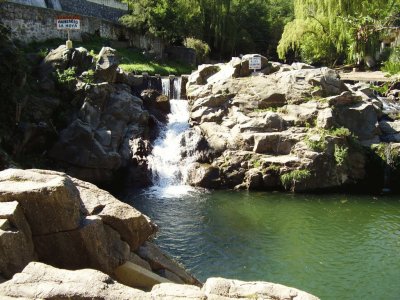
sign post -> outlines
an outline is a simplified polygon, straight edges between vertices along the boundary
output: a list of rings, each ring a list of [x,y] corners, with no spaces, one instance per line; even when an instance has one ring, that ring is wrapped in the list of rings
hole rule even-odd
[[[72,42],[70,39],[70,31],[73,30],[80,30],[80,18],[76,16],[58,16],[56,20],[57,29],[60,30],[67,30],[68,38],[67,42],[66,40],[66,45],[67,49],[71,49],[73,46]]]
[[[256,56],[249,58],[249,69],[252,69],[254,74],[257,71],[255,70],[261,69],[262,65],[261,61],[261,57],[257,56]]]

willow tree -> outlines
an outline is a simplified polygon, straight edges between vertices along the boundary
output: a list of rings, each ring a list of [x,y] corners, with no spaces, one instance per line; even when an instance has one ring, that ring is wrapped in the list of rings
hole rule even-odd
[[[295,19],[286,25],[278,46],[278,53],[280,58],[284,59],[287,53],[291,50],[298,51],[304,60],[310,62],[320,62],[334,64],[339,58],[346,58],[350,61],[354,61],[367,55],[374,55],[377,47],[380,35],[398,19],[400,0],[294,0],[294,7]]]

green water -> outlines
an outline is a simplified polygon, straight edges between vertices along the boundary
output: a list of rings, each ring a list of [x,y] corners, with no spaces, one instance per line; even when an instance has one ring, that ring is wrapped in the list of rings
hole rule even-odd
[[[218,276],[246,280],[260,280],[280,283],[307,291],[318,296],[322,299],[400,299],[400,198],[364,196],[328,195],[294,195],[278,193],[217,191],[213,192],[195,191],[175,197],[170,195],[166,198],[161,191],[146,191],[139,196],[135,191],[127,199],[136,207],[148,215],[161,227],[156,241],[163,249],[183,263],[196,276],[202,280],[212,276]]]

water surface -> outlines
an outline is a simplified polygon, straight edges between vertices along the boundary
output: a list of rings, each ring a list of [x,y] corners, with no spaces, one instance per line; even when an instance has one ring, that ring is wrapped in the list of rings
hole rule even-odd
[[[280,193],[217,191],[195,190],[180,186],[175,193],[173,186],[166,189],[156,188],[140,192],[134,191],[127,197],[127,201],[152,218],[160,227],[156,242],[162,249],[180,261],[196,276],[202,280],[212,276],[219,276],[244,280],[261,280],[280,283],[298,288],[314,294],[324,299],[400,299],[400,202],[398,198],[391,198],[366,196],[326,195],[296,195]]]

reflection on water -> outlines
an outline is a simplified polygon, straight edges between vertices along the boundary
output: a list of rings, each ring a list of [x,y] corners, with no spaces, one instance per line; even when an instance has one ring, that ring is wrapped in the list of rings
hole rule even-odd
[[[181,186],[170,190],[150,190],[132,193],[126,198],[131,204],[151,217],[161,228],[156,241],[162,249],[181,261],[191,272],[202,280],[212,276],[220,276],[245,280],[262,280],[280,283],[302,289],[325,299],[398,299],[400,292],[400,200],[367,196],[323,195],[296,195],[276,193],[216,191],[212,192],[200,191]]]

